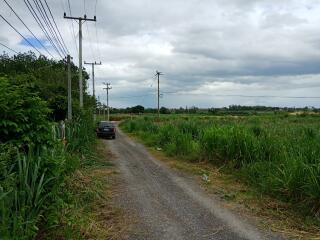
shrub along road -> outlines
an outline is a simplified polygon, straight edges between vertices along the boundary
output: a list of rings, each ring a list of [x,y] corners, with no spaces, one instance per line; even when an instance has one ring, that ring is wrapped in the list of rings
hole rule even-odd
[[[125,134],[118,130],[117,140],[106,141],[110,149],[115,156],[115,164],[119,168],[120,174],[121,187],[119,195],[116,200],[120,206],[136,219],[135,224],[128,235],[128,239],[198,239],[282,239],[268,232],[263,232],[259,230],[251,224],[243,217],[234,214],[222,207],[218,200],[204,192],[192,178],[182,173],[170,169],[161,162],[150,155],[144,146],[129,139]]]

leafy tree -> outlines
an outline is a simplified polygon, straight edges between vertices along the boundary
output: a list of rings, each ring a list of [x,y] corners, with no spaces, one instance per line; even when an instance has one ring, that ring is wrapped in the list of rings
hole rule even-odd
[[[36,144],[44,143],[48,140],[51,129],[47,117],[50,112],[45,101],[41,100],[39,96],[35,92],[35,87],[27,81],[23,84],[7,78],[1,77],[0,80],[0,93],[1,91],[0,100],[0,142],[16,141],[20,141],[23,143],[32,143]]]
[[[130,109],[131,113],[144,113],[144,107],[140,105],[136,105],[138,106],[135,106]]]
[[[52,120],[58,121],[66,118],[67,108],[67,73],[66,64],[62,61],[58,61],[50,60],[43,56],[37,57],[34,53],[31,52],[27,53],[22,53],[10,58],[7,54],[0,55],[0,76],[14,79],[18,82],[27,82],[34,85],[34,89],[32,90],[36,91],[41,99],[47,101],[48,107],[52,110],[49,116]],[[79,69],[73,64],[71,65],[72,87],[72,93],[73,111],[76,115],[80,112],[79,105],[79,92],[78,77]],[[84,107],[90,107],[94,106],[94,99],[86,93],[87,87],[87,80],[90,78],[86,71],[83,70]]]
[[[160,109],[160,113],[163,114],[169,114],[170,112],[168,108],[162,107]]]

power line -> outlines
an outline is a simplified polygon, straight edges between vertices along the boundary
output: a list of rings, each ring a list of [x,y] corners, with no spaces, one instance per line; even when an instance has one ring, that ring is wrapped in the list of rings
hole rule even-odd
[[[45,17],[43,12],[40,7],[40,6],[36,0],[33,0],[33,2],[39,14],[39,16],[37,13],[38,18],[42,25],[44,29],[46,29],[47,34],[48,32],[48,37],[50,38],[52,42],[56,47],[62,54],[62,55],[58,54],[63,58],[62,56],[64,54],[60,47],[55,40],[54,36],[52,37],[53,34],[51,29]],[[42,23],[41,19],[43,20],[44,24]],[[31,4],[29,5],[33,8]],[[36,13],[35,9],[34,12]],[[51,37],[50,35],[51,33]],[[27,1],[29,2],[28,0]]]
[[[265,95],[250,95],[230,94],[210,94],[190,93],[182,93],[178,91],[173,91],[171,92],[161,92],[160,95],[161,97],[161,94],[166,94],[170,95],[172,94],[176,95],[201,96],[207,96],[226,97],[234,97],[253,98],[276,98],[295,99],[320,99],[320,97],[314,96],[307,97],[303,96],[285,96]],[[123,96],[116,97],[116,96],[113,98],[125,99],[136,98],[140,98],[148,96],[153,96],[157,94],[156,91],[155,93],[143,94],[144,95],[127,96]]]
[[[78,58],[79,56],[79,52],[78,48],[77,43],[75,32],[73,22],[71,22],[72,26],[72,30],[73,36],[75,43],[75,45],[77,50]],[[71,17],[72,15],[70,0],[68,0],[68,3],[69,13]]]
[[[61,44],[57,39],[55,34],[56,34],[50,20],[49,19],[47,14],[41,1],[39,1],[40,3],[39,5],[38,0],[33,0],[34,3],[43,20],[52,36],[52,38],[55,42],[56,45],[59,49],[63,55],[66,55],[66,53],[62,47],[61,49]]]
[[[61,34],[61,32],[60,32],[55,20],[55,19],[47,2],[46,0],[45,1],[45,3],[53,20],[55,26],[61,39],[64,46],[67,51],[68,55],[69,53],[69,51]]]
[[[19,53],[9,47],[4,44],[0,42],[0,46],[1,45],[6,48],[17,54],[19,54]]]
[[[96,21],[95,23],[95,31],[96,39],[95,46],[97,50],[99,59],[99,61],[101,61],[101,57],[100,44],[100,40],[98,36],[97,23]],[[97,8],[98,0],[96,0],[95,5],[95,14],[94,14],[96,17]]]
[[[31,47],[39,53],[39,54],[44,56],[33,44],[18,31],[11,23],[0,14],[0,17],[13,29],[28,43]]]
[[[210,94],[192,93],[182,93],[178,91],[174,91],[176,92],[163,92],[161,93],[168,94],[183,95],[202,96],[207,96],[226,97],[233,97],[252,98],[275,98],[294,99],[320,99],[320,97],[314,96],[307,97],[305,96],[286,96],[268,95],[250,95],[232,94]]]
[[[54,58],[53,56],[48,50],[42,43],[35,35],[30,29],[19,16],[10,5],[6,0],[3,0],[11,10],[16,16],[20,21],[28,30],[32,35],[38,42],[46,51],[52,58]]]
[[[132,96],[128,96],[120,97],[122,96],[118,97],[114,97],[114,98],[119,99],[124,99],[137,98],[141,98],[149,96],[153,96],[157,93],[150,94],[152,93],[148,94],[140,95]]]
[[[55,41],[56,45],[64,56],[68,54],[67,53],[65,49],[63,47],[59,39],[58,37],[57,39],[57,34],[51,22],[43,5],[41,1],[39,1],[40,3],[39,5],[38,0],[33,0],[34,3],[37,9],[40,14],[40,15],[44,21],[44,22],[49,30],[53,38],[51,38]]]
[[[93,49],[92,41],[91,36],[89,32],[89,29],[87,24],[86,26],[86,32],[88,37],[89,43],[90,48],[92,57],[93,60],[97,60],[95,56],[95,51]],[[83,3],[84,10],[84,14],[86,14],[86,1],[84,0]]]
[[[97,7],[98,0],[96,0],[95,3],[95,14],[93,15],[96,15]]]
[[[48,15],[44,5],[43,4],[41,0],[39,0],[40,3],[43,11],[47,20],[50,25],[51,29],[52,29],[54,34],[53,35],[56,40],[59,44],[62,49],[63,49],[65,55],[68,55],[69,52],[68,51],[66,47],[67,46],[64,46],[60,40],[58,34],[56,33],[60,31],[58,29],[57,27],[55,28],[50,19]],[[51,12],[51,11],[48,5],[47,6],[47,7],[49,11],[50,14]],[[51,13],[52,18],[55,24],[55,22],[54,18]],[[57,28],[57,32],[56,30]],[[46,1],[45,2],[46,4]]]
[[[24,2],[27,7],[29,11],[33,17],[44,34],[50,43],[51,45],[60,57],[63,59],[63,57],[60,52],[59,50],[54,43],[42,22],[39,17],[32,5],[29,1],[30,0],[24,0]]]
[[[95,21],[95,27],[96,41],[96,48],[98,53],[99,61],[101,61],[101,53],[100,48],[101,50],[100,45],[100,40],[98,35],[97,24]]]

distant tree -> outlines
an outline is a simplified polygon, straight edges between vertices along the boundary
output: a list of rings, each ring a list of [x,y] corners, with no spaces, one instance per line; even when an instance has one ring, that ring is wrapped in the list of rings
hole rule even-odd
[[[170,110],[169,109],[165,107],[161,107],[160,109],[160,113],[163,114],[170,114]]]
[[[131,113],[144,113],[144,107],[140,105],[138,105],[131,108]]]

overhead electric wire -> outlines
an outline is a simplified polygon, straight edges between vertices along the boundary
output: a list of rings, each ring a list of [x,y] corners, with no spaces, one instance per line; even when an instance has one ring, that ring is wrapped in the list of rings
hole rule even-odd
[[[45,16],[52,30],[53,30],[54,36],[56,40],[59,44],[62,49],[63,49],[65,56],[68,55],[68,50],[65,45],[63,45],[59,38],[58,34],[59,30],[58,29],[56,25],[55,25],[56,27],[57,28],[55,28],[50,19],[46,10],[45,6],[43,5],[41,0],[39,0],[40,3]],[[55,24],[55,22],[55,21],[53,17],[50,9],[48,5],[47,4],[48,9],[51,14],[52,18]]]
[[[88,37],[89,43],[90,48],[92,57],[94,62],[96,60],[97,60],[94,53],[96,52],[93,50],[93,48],[91,36],[89,32],[89,29],[87,24],[85,24],[86,28],[86,32]],[[84,14],[86,14],[86,7],[85,0],[84,0],[83,5],[84,3]]]
[[[44,56],[45,55],[41,53],[32,43],[17,30],[9,21],[0,14],[0,17],[13,29],[28,43],[31,47],[39,53],[39,54]]]
[[[11,6],[6,0],[3,0],[6,4],[16,16],[21,22],[28,30],[37,41],[46,51],[52,58],[54,58],[53,56],[48,50],[42,43],[35,35],[30,29],[24,22]]]
[[[77,42],[74,35],[73,36],[74,32],[74,29],[70,26],[73,26],[73,22],[71,21],[70,23],[69,20],[67,24],[68,26],[69,32],[72,39],[73,41],[74,39],[74,44],[72,44],[72,45],[75,50],[75,55],[79,53],[78,52]],[[68,8],[69,7],[65,6],[65,2],[64,0],[60,0],[61,7],[63,12],[66,13],[68,12]],[[71,14],[70,15],[71,17]]]
[[[64,55],[66,55],[66,53],[62,46],[60,42],[58,41],[57,36],[52,25],[50,20],[49,19],[41,1],[39,1],[40,3],[39,5],[38,0],[33,0],[34,3],[37,9],[40,14],[40,15],[44,21],[47,27],[52,35],[53,40],[55,41],[56,45],[62,53]]]
[[[0,46],[1,45],[11,51],[17,54],[20,54],[11,48],[0,42]]]
[[[61,32],[60,32],[55,20],[55,19],[49,6],[46,0],[44,0],[46,5],[53,20],[55,26],[61,39],[64,46],[67,51],[68,55],[69,53],[69,51],[61,34]]]
[[[96,47],[98,54],[99,60],[101,63],[101,57],[100,44],[100,40],[98,36],[97,23],[98,22],[95,22],[95,26],[96,42]],[[96,0],[95,5],[95,9],[94,16],[96,16],[97,10],[97,8],[98,0]]]
[[[56,47],[62,54],[64,54],[59,45],[55,40],[54,36],[52,37],[53,34],[51,29],[40,7],[40,6],[36,0],[33,0],[33,2],[39,14],[39,15],[37,14],[39,20],[42,24],[44,28],[45,29],[46,29],[49,36],[52,41]],[[30,6],[33,8],[32,4],[30,2]],[[36,12],[35,9],[34,12]],[[43,23],[44,21],[44,25]]]
[[[49,41],[52,46],[60,57],[63,59],[63,57],[60,52],[58,48],[55,45],[55,44],[49,35],[49,34],[46,29],[39,17],[32,5],[29,1],[30,0],[24,0],[24,2],[31,14],[39,26],[41,30],[42,30],[46,37]]]
[[[96,17],[97,4],[98,0],[96,0],[95,3],[95,14],[94,14]]]
[[[67,53],[63,47],[61,43],[57,38],[57,34],[54,29],[52,24],[49,18],[41,1],[39,1],[40,3],[39,5],[38,0],[33,0],[37,9],[40,14],[40,15],[44,21],[46,25],[49,30],[49,31],[53,37],[54,42],[55,40],[56,45],[64,56],[68,55],[67,54]]]
[[[73,21],[71,21],[72,27],[72,31],[75,43],[76,48],[77,50],[78,56],[79,58],[79,51],[76,38],[75,32],[74,28]],[[71,17],[72,15],[70,0],[68,0],[68,3],[69,13]]]
[[[88,37],[90,49],[91,51],[91,53],[93,60],[97,60],[95,55],[95,51],[93,49],[92,41],[89,31],[88,25],[86,23],[86,32]]]
[[[178,91],[173,91],[175,92],[161,92],[164,94],[172,94],[179,95],[204,96],[223,97],[233,97],[252,98],[276,98],[295,99],[320,99],[320,97],[314,96],[307,97],[305,96],[286,96],[268,95],[250,95],[232,94],[209,94],[203,93],[205,94],[199,93],[182,93]]]
[[[137,98],[141,98],[149,96],[156,95],[156,93],[150,94],[152,93],[148,94],[141,95],[131,96],[126,96],[120,97],[122,96],[118,97],[113,97],[119,99],[124,99]]]

